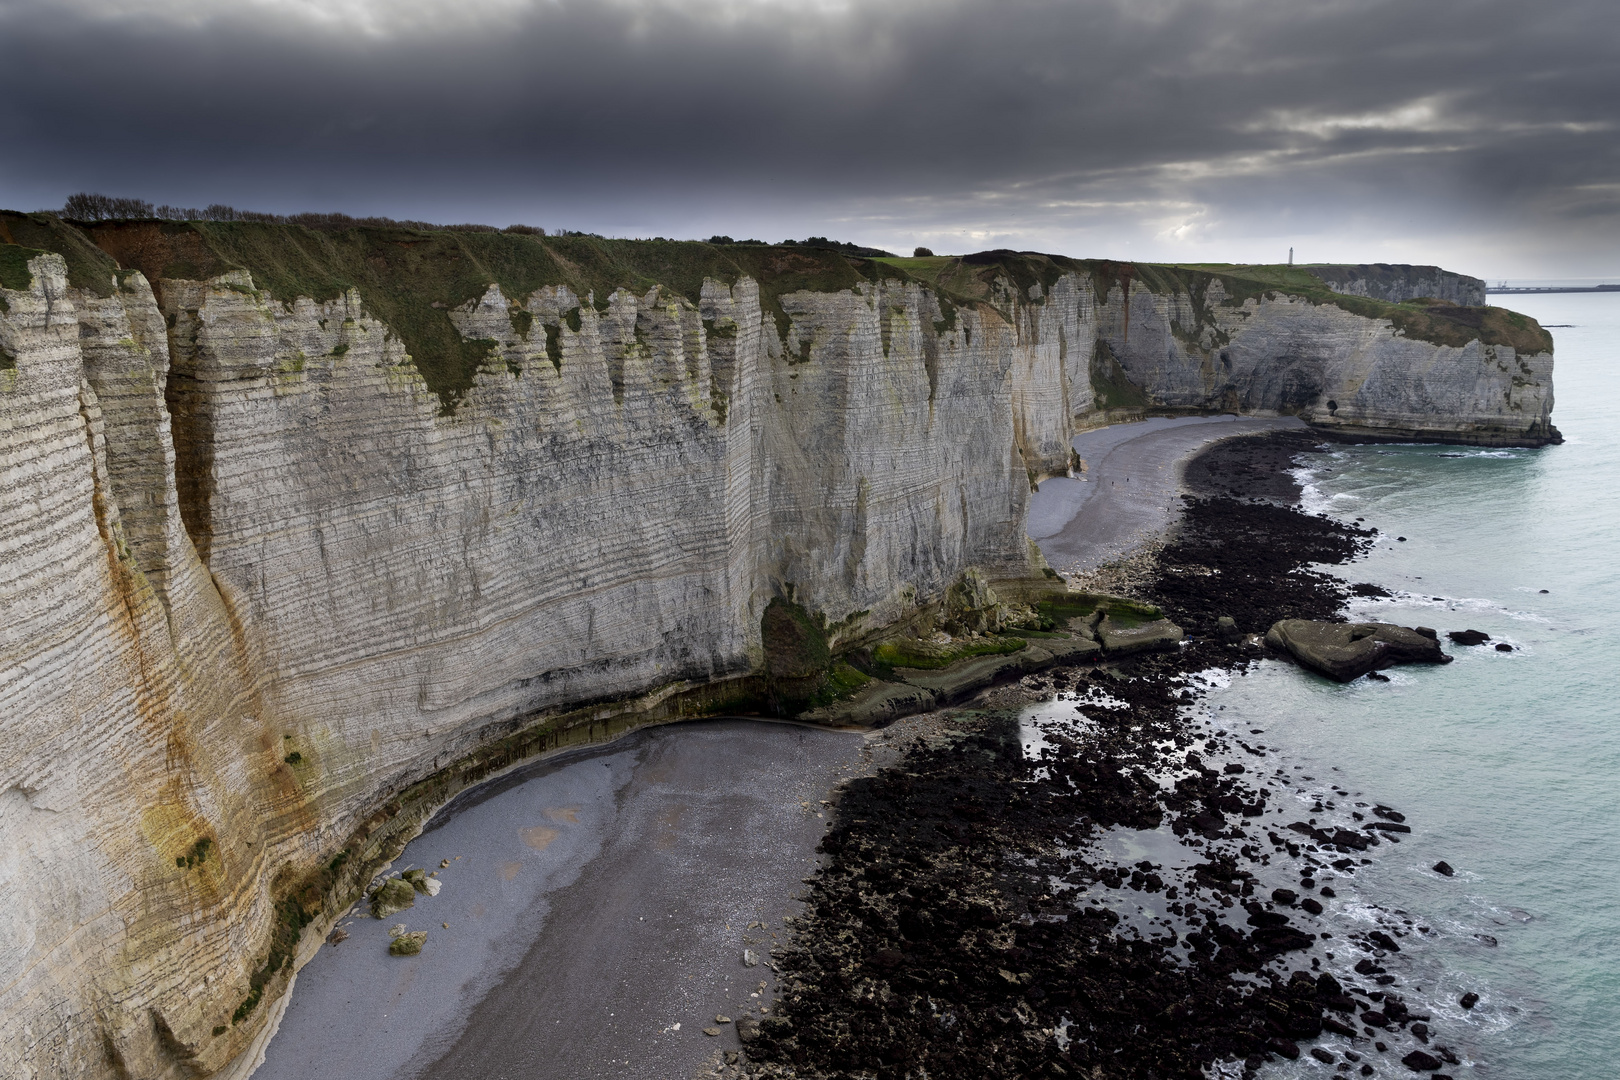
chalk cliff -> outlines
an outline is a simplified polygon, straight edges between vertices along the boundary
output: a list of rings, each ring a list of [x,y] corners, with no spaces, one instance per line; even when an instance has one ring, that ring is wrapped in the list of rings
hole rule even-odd
[[[1397,304],[1422,298],[1463,306],[1483,306],[1487,303],[1486,284],[1483,279],[1448,271],[1436,266],[1415,266],[1403,264],[1363,264],[1359,265],[1307,265],[1300,268],[1320,279],[1333,292],[1375,299]]]
[[[761,629],[774,600],[792,601],[838,650],[926,612],[971,567],[1011,596],[1049,583],[1022,526],[1031,483],[1069,469],[1071,434],[1110,417],[1153,411],[1285,411],[1373,434],[1535,444],[1551,439],[1551,340],[1519,316],[1384,305],[1291,280],[992,253],[965,259],[869,260],[823,251],[354,230],[328,235],[282,226],[108,226],[85,233],[42,216],[0,215],[0,224],[0,695],[0,1074],[21,1077],[206,1075],[247,1063],[294,966],[376,869],[444,797],[532,753],[677,715],[778,707]]]

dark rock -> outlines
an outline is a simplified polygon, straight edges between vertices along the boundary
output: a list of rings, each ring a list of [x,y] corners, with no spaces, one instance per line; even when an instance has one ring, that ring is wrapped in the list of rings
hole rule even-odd
[[[1400,946],[1385,932],[1378,930],[1372,930],[1367,935],[1368,939],[1380,948],[1390,952],[1400,952]]]
[[[1412,832],[1411,828],[1407,825],[1393,822],[1373,822],[1362,826],[1366,830],[1374,830],[1395,833],[1408,834]]]
[[[1454,643],[1465,646],[1476,646],[1491,640],[1490,636],[1484,632],[1472,629],[1449,632],[1447,636]]]
[[[1455,872],[1453,868],[1445,861],[1439,861],[1432,867],[1433,871],[1447,877],[1453,876]]]
[[[1377,671],[1372,671],[1367,673],[1366,678],[1372,681],[1382,682],[1386,683],[1392,681],[1389,677]]]
[[[1316,942],[1313,936],[1290,927],[1261,927],[1252,932],[1249,940],[1252,947],[1258,952],[1265,954],[1309,949]]]
[[[1292,890],[1282,888],[1274,889],[1271,895],[1273,901],[1278,904],[1286,906],[1291,906],[1298,900],[1298,894]]]
[[[1217,636],[1223,643],[1234,644],[1241,640],[1242,634],[1236,624],[1235,620],[1228,616],[1220,616],[1217,620]]]
[[[1320,1047],[1313,1047],[1310,1051],[1311,1056],[1325,1064],[1334,1064],[1338,1059],[1330,1052]]]
[[[1329,898],[1336,898],[1336,892],[1329,886],[1324,885],[1319,889],[1320,895]]]
[[[1399,536],[1396,538],[1398,542],[1406,542],[1407,538],[1403,536]]]
[[[1104,650],[1111,656],[1176,648],[1185,637],[1181,628],[1167,619],[1160,619],[1138,625],[1115,621],[1111,615],[1104,617],[1098,628],[1097,637]]]
[[[1301,1051],[1297,1044],[1290,1040],[1282,1038],[1272,1038],[1267,1045],[1276,1053],[1290,1060],[1296,1060],[1300,1057]]]
[[[1364,1024],[1376,1028],[1382,1028],[1388,1025],[1388,1019],[1383,1013],[1375,1011],[1366,1011],[1360,1014],[1360,1018]]]
[[[1422,626],[1416,626],[1411,629],[1418,634],[1426,637],[1434,641],[1438,642],[1438,632],[1433,628]],[[1440,600],[1437,596],[1435,599]]]
[[[1460,1006],[1466,1010],[1470,1010],[1479,1002],[1479,995],[1474,992],[1467,992],[1459,1000]]]
[[[1510,644],[1505,642],[1499,642],[1494,646],[1495,650],[1499,652],[1510,653],[1514,651],[1514,647]]]
[[[1400,823],[1406,820],[1405,815],[1389,807],[1382,804],[1378,804],[1373,809],[1374,815],[1385,820]]]
[[[1338,681],[1347,682],[1375,670],[1411,663],[1448,663],[1453,659],[1440,649],[1437,641],[1408,628],[1385,623],[1342,623],[1296,619],[1286,619],[1275,622],[1265,637],[1267,644],[1278,651],[1286,652],[1302,665]]]
[[[1304,910],[1313,915],[1321,915],[1325,909],[1315,898],[1307,897],[1300,901],[1300,907]]]
[[[1433,1072],[1441,1067],[1443,1061],[1426,1052],[1419,1050],[1414,1050],[1401,1059],[1403,1065],[1415,1072]]]
[[[1370,958],[1363,958],[1354,965],[1354,970],[1359,974],[1366,976],[1370,976],[1381,972],[1384,970],[1377,965],[1375,961]]]

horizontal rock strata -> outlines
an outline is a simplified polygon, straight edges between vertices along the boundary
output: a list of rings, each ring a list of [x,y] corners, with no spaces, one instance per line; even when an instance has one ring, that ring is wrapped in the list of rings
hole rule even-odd
[[[793,602],[834,653],[930,616],[955,581],[990,581],[1013,603],[1049,582],[1023,528],[1031,483],[1069,470],[1072,433],[1126,409],[1297,411],[1326,426],[1532,443],[1550,437],[1550,354],[1472,339],[1455,347],[1411,336],[1390,321],[1273,288],[1235,300],[1220,277],[1168,271],[1152,290],[1107,265],[1037,258],[878,261],[768,248],[726,272],[655,259],[619,274],[634,246],[545,248],[558,277],[508,288],[462,252],[462,292],[405,294],[418,246],[451,243],[441,234],[318,234],[282,227],[120,226],[92,234],[123,266],[60,222],[9,214],[0,243],[0,856],[0,1074],[19,1077],[211,1075],[249,1053],[301,956],[427,813],[455,791],[537,752],[694,712],[769,708],[781,701],[760,628],[772,601]],[[963,689],[931,673],[859,690],[869,723]],[[982,666],[1055,664],[1082,647],[1033,638],[1024,657],[989,657]],[[487,266],[519,261],[535,237],[480,241]],[[220,264],[222,236],[269,255]],[[334,262],[363,240],[370,255]]]

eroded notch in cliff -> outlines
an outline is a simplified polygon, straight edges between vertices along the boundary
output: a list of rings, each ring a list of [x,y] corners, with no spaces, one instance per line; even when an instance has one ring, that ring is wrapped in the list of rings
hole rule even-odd
[[[209,562],[211,543],[211,501],[214,494],[214,431],[203,388],[198,380],[191,375],[171,370],[165,389],[165,400],[170,416],[175,459],[175,486],[181,521],[205,567]]]

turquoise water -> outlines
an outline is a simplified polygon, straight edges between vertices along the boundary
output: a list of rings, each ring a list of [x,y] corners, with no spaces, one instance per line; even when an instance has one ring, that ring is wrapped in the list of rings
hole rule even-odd
[[[1384,846],[1336,907],[1337,919],[1363,918],[1369,904],[1404,911],[1431,932],[1411,935],[1400,957],[1384,962],[1401,973],[1409,1001],[1433,1013],[1436,1034],[1465,1060],[1453,1076],[1571,1080],[1620,1076],[1620,666],[1620,369],[1620,295],[1512,297],[1514,307],[1556,327],[1555,422],[1568,441],[1542,450],[1483,450],[1438,446],[1352,447],[1306,461],[1307,506],[1378,527],[1384,535],[1367,558],[1335,572],[1397,591],[1397,599],[1355,603],[1356,615],[1448,630],[1480,629],[1494,640],[1484,647],[1447,646],[1457,660],[1446,667],[1399,669],[1390,683],[1333,684],[1271,661],[1209,697],[1229,725],[1260,728],[1289,767],[1404,811],[1415,832],[1398,846]],[[1307,1059],[1268,1071],[1267,1075],[1320,1075],[1330,1071]],[[1456,1004],[1465,990],[1482,995],[1472,1013]],[[1413,1075],[1386,1057],[1379,1075]],[[1442,858],[1457,869],[1450,879],[1428,869]]]

